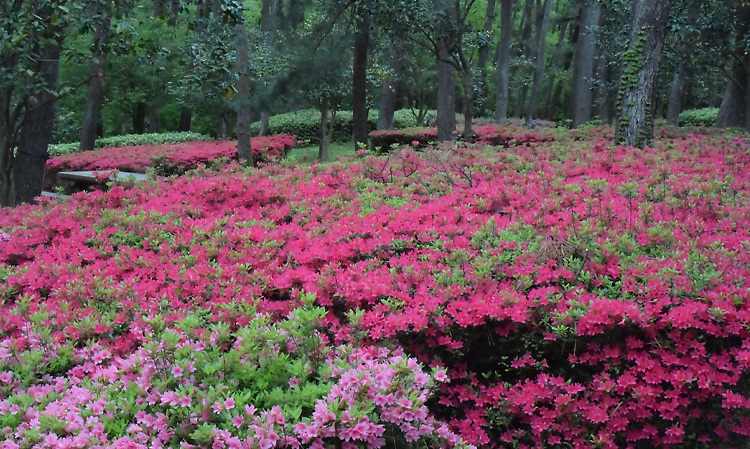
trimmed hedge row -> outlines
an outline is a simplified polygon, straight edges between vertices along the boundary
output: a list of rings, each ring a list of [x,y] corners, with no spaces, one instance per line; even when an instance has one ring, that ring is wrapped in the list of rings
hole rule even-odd
[[[475,129],[476,143],[508,147],[512,146],[543,142],[553,141],[554,137],[549,133],[528,130],[518,126],[503,126],[492,124],[477,126]],[[433,128],[409,128],[409,129],[374,131],[369,134],[370,140],[370,150],[378,152],[387,152],[393,145],[406,145],[423,146],[435,141],[437,136],[437,130]]]
[[[210,136],[202,134],[190,132],[170,132],[166,133],[138,134],[132,134],[102,138],[97,139],[95,143],[95,149],[110,147],[118,147],[144,145],[156,145],[182,143],[193,141],[202,141],[211,140]],[[79,145],[78,141],[73,143],[49,145],[48,152],[50,156],[58,156],[70,154],[78,152]]]
[[[688,127],[693,126],[711,127],[715,123],[718,113],[718,108],[703,108],[701,109],[696,109],[686,110],[681,113],[679,117],[680,121],[680,126]]]
[[[272,116],[269,120],[269,134],[288,134],[297,136],[301,141],[308,141],[312,145],[318,144],[320,140],[320,113],[314,109],[306,109]],[[348,142],[352,140],[352,111],[339,111],[336,116],[332,141],[337,142]],[[394,112],[394,125],[395,129],[412,128],[417,126],[416,119],[411,109],[405,109]],[[368,116],[368,131],[374,131],[378,120],[378,110],[370,110]],[[260,122],[256,122],[251,125],[251,135],[258,135],[260,128]],[[435,111],[428,111],[428,119],[435,116]]]

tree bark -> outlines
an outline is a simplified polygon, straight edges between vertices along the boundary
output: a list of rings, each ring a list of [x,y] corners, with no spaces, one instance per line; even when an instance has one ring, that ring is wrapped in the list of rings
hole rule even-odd
[[[521,42],[525,47],[523,53],[528,59],[531,54],[532,48],[531,42],[532,28],[532,16],[534,1],[532,0],[526,0],[522,21],[524,24],[521,38]],[[527,83],[522,83],[516,102],[514,116],[519,117],[524,115],[526,99],[528,87]]]
[[[620,88],[620,113],[616,127],[615,139],[617,143],[642,148],[649,145],[653,136],[655,95],[661,57],[667,29],[670,0],[635,0],[633,6],[629,48],[625,55],[625,65]]]
[[[685,79],[685,72],[684,63],[681,59],[674,73],[670,93],[666,119],[668,124],[675,126],[679,126],[679,118],[681,110]]]
[[[154,105],[152,105],[149,112],[149,120],[148,133],[158,133],[160,126],[160,118],[157,107]]]
[[[464,119],[464,124],[463,137],[466,142],[474,142],[473,122],[474,110],[474,90],[475,90],[473,73],[470,67],[464,67],[461,73],[461,78],[465,95],[465,99],[463,107]]]
[[[564,46],[565,44],[565,38],[568,27],[566,22],[560,25],[560,30],[557,44],[556,45],[554,55],[550,64],[551,69],[548,78],[548,82],[545,91],[545,98],[542,104],[545,105],[544,113],[544,117],[550,119],[550,115],[555,115],[550,113],[550,104],[555,89],[556,72],[561,65],[561,61],[564,56],[565,50]]]
[[[496,89],[495,112],[495,122],[504,124],[507,120],[509,91],[509,64],[513,30],[513,0],[501,0],[501,34],[497,54]]]
[[[322,162],[329,160],[329,151],[331,138],[332,136],[335,119],[335,111],[334,111],[329,123],[329,111],[328,104],[324,102],[320,107],[321,119],[321,133],[319,147],[318,160]]]
[[[270,118],[267,110],[262,110],[260,114],[260,121],[259,136],[265,136],[269,134],[270,122],[269,123]]]
[[[478,65],[480,73],[480,91],[483,98],[485,99],[490,95],[487,86],[487,65],[491,52],[491,46],[494,40],[493,35],[493,25],[495,18],[496,0],[488,0],[487,3],[485,18],[483,33],[486,41],[484,45],[480,46],[478,58]],[[482,107],[482,113],[486,108],[486,106]],[[487,101],[482,101],[485,106]]]
[[[451,56],[446,42],[440,39],[437,44],[437,140],[441,142],[453,140],[456,128],[455,111],[455,76],[454,67],[448,61]]]
[[[4,88],[0,90],[0,206],[5,207],[9,207],[15,205],[15,192],[13,175],[14,149],[14,135],[15,121],[11,118],[12,111],[12,88]]]
[[[537,32],[536,45],[533,62],[534,68],[534,75],[532,93],[530,100],[529,110],[526,119],[526,126],[532,125],[532,121],[535,117],[539,101],[539,96],[543,82],[544,68],[544,59],[546,39],[550,18],[553,0],[545,0],[542,12],[541,21]]]
[[[15,193],[15,204],[28,203],[33,202],[35,198],[41,195],[44,168],[48,155],[48,147],[51,141],[54,122],[54,97],[46,92],[40,92],[27,99],[27,110],[21,130],[21,136],[18,149],[13,164],[13,174]],[[39,70],[47,90],[54,92],[57,88],[61,47],[57,45],[49,45],[43,51],[42,61]]]
[[[744,50],[745,46],[744,40],[750,28],[750,5],[744,4],[737,7],[737,21],[735,27],[735,39],[734,63],[731,78],[728,79],[724,97],[719,109],[715,126],[720,127],[747,127],[746,121],[750,121],[750,117],[746,112],[748,104],[746,95],[749,77],[747,68],[750,60]]]
[[[596,49],[596,39],[595,28],[599,22],[601,9],[598,0],[589,0],[582,7],[581,20],[574,64],[572,87],[572,102],[571,106],[572,126],[577,127],[591,120],[593,101],[593,90],[594,64]]]
[[[133,134],[145,134],[146,110],[146,104],[142,102],[135,103],[135,106],[133,112]]]
[[[236,38],[236,69],[238,73],[237,92],[236,98],[237,104],[237,134],[238,160],[242,165],[251,166],[254,164],[251,146],[251,139],[250,132],[252,111],[249,102],[249,90],[250,86],[249,71],[249,45],[247,31],[245,23],[239,23],[235,26]]]
[[[192,114],[192,110],[186,106],[182,106],[181,111],[179,125],[179,131],[184,132],[188,132],[191,130]]]
[[[277,31],[279,27],[278,23],[279,9],[279,0],[263,0],[261,11],[261,29],[264,34],[266,42],[269,47],[273,47],[276,40]],[[261,118],[260,122],[259,136],[266,136],[269,131],[269,113],[268,102],[264,100],[260,113]]]
[[[392,129],[393,127],[396,105],[401,88],[403,73],[403,56],[402,58],[403,47],[400,40],[394,40],[390,48],[390,59],[389,63],[391,71],[391,75],[383,83],[377,124],[376,129],[379,130]]]
[[[110,33],[111,17],[110,11],[108,7],[104,7],[99,11],[102,15],[94,33],[94,52],[93,56],[97,62],[93,63],[90,68],[91,80],[90,78],[88,91],[84,108],[82,129],[79,144],[79,151],[88,151],[95,148],[96,134],[100,118],[102,104],[104,100],[104,92],[106,61],[106,53],[105,48]]]
[[[357,17],[356,31],[354,37],[352,81],[352,104],[353,108],[352,129],[355,153],[361,145],[367,145],[368,139],[368,126],[367,121],[368,117],[367,104],[367,71],[369,40],[369,31],[370,19],[368,13],[361,11],[361,17]]]

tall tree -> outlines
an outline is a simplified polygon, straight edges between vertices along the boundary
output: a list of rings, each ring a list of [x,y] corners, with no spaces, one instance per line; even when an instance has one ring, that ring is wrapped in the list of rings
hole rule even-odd
[[[620,114],[617,122],[615,136],[616,142],[642,148],[650,144],[653,134],[656,84],[658,80],[660,62],[667,29],[670,0],[633,0],[631,25],[628,50],[625,55],[624,67],[620,90]]]
[[[61,47],[55,44],[49,44],[43,49],[42,57],[37,63],[37,72],[41,74],[43,86],[28,97],[24,122],[20,132],[20,140],[13,167],[13,173],[15,188],[15,204],[30,203],[41,194],[44,169],[48,154],[48,147],[51,141],[55,114],[54,109],[55,94],[51,93],[57,91],[58,76]]]
[[[521,38],[519,44],[520,53],[528,63],[533,50],[533,42],[532,38],[533,24],[532,16],[533,14],[534,0],[526,0],[521,21]],[[521,84],[516,100],[514,116],[519,117],[524,115],[528,86],[529,83],[524,80]],[[521,65],[516,73],[520,72],[525,73]],[[523,64],[527,66],[530,64]]]
[[[276,40],[276,36],[279,28],[280,0],[263,0],[261,12],[261,30],[268,46],[272,48]],[[259,135],[264,136],[268,134],[269,130],[269,114],[267,101],[263,101],[263,105],[260,112],[261,123],[260,124]]]
[[[737,2],[736,11],[736,20],[734,28],[734,48],[731,53],[732,59],[732,68],[727,81],[724,97],[718,113],[715,125],[719,127],[745,127],[750,130],[750,115],[748,111],[750,104],[748,98],[750,77],[748,71],[750,60],[747,49],[746,40],[750,31],[750,2]]]
[[[586,0],[581,8],[581,17],[579,34],[575,56],[572,84],[571,109],[572,126],[577,127],[591,120],[593,101],[593,89],[594,65],[596,49],[596,36],[595,29],[600,19],[600,5],[598,0]]]
[[[392,129],[393,125],[397,99],[403,80],[403,50],[404,52],[403,40],[399,37],[395,37],[388,47],[390,72],[383,83],[377,125],[378,130]]]
[[[55,64],[62,44],[64,30],[69,20],[78,14],[76,4],[67,5],[67,1],[17,0],[13,2],[0,2],[0,86],[0,206],[12,206],[16,204],[16,197],[19,192],[15,185],[15,175],[18,174],[24,178],[20,188],[20,200],[24,201],[35,193],[37,185],[41,184],[41,172],[38,168],[40,161],[46,157],[47,145],[53,117],[48,107],[60,94],[53,86],[53,80],[56,76]],[[16,147],[21,133],[25,139],[20,160],[16,157]],[[30,167],[15,168],[16,163],[28,163],[37,165]],[[34,193],[25,189],[33,187]],[[34,136],[35,127],[39,134]],[[50,61],[45,61],[45,57],[49,57]]]
[[[495,121],[499,123],[503,123],[507,120],[509,93],[509,79],[510,77],[509,68],[513,28],[513,0],[501,0],[501,22],[500,26],[501,32],[500,39],[498,43],[496,63],[497,64],[496,75]]]
[[[532,92],[529,109],[526,119],[527,127],[532,121],[535,117],[538,106],[541,89],[543,82],[545,46],[553,2],[552,0],[545,0],[541,12],[539,19],[537,34],[533,59],[534,74]]]
[[[94,0],[88,5],[89,14],[96,23],[93,39],[92,54],[94,61],[90,67],[91,75],[88,92],[84,106],[83,124],[79,144],[79,151],[85,151],[92,150],[95,146],[104,96],[106,61],[107,53],[106,46],[109,38],[112,15],[111,2],[104,0]]]
[[[367,103],[367,71],[371,21],[369,4],[363,1],[355,10],[355,28],[353,54],[352,85],[352,105],[353,109],[352,126],[355,151],[359,149],[359,145],[366,145],[368,141],[368,129],[367,120],[368,116]]]
[[[249,45],[247,31],[245,22],[242,20],[235,25],[236,41],[236,70],[238,75],[237,88],[237,130],[238,160],[244,165],[252,166],[254,162],[251,146],[250,128],[252,111],[249,103],[250,87]]]

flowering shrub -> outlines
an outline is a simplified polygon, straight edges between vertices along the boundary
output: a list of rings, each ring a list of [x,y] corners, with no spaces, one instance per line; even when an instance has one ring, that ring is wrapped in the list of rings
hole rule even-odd
[[[288,448],[358,447],[358,443],[374,449],[390,441],[470,448],[456,435],[430,415],[424,403],[430,395],[434,381],[415,360],[385,348],[329,347],[317,329],[325,309],[307,307],[293,310],[285,321],[271,323],[269,315],[257,314],[233,333],[226,324],[207,324],[203,317],[191,313],[166,329],[160,315],[152,315],[132,326],[143,346],[126,356],[113,355],[112,348],[96,343],[75,350],[30,331],[24,340],[6,339],[0,343],[0,425],[6,430],[0,434],[4,448],[17,447],[145,447]],[[445,371],[435,369],[435,379],[446,381]],[[41,369],[31,361],[43,361]]]
[[[518,145],[526,145],[539,142],[547,142],[555,139],[550,131],[532,131],[526,130],[521,127],[503,126],[492,124],[478,126],[474,129],[476,136],[476,142],[483,144],[502,146],[506,147]]]
[[[475,127],[476,143],[508,147],[518,145],[524,145],[552,141],[554,137],[551,131],[528,131],[521,127],[511,126],[503,126],[492,124],[488,124]],[[436,140],[437,132],[435,128],[410,128],[406,129],[373,131],[369,133],[370,141],[370,148],[374,150],[378,149],[382,152],[388,152],[391,147],[398,145],[414,145],[423,147]]]
[[[271,165],[260,169],[197,170],[184,177],[152,182],[148,186],[75,195],[66,201],[19,207],[0,216],[0,229],[8,236],[0,241],[0,331],[21,350],[31,343],[29,320],[47,335],[60,354],[96,342],[122,360],[146,348],[143,329],[157,314],[170,330],[195,309],[236,332],[255,316],[231,304],[252,304],[260,313],[283,317],[300,305],[304,291],[316,294],[316,304],[327,309],[322,329],[333,348],[359,338],[361,350],[376,354],[379,347],[397,344],[428,368],[446,367],[449,380],[428,404],[437,418],[472,445],[508,444],[517,447],[743,447],[750,432],[750,332],[749,279],[750,154],[746,138],[687,134],[675,139],[658,139],[649,150],[619,147],[596,137],[609,131],[592,129],[575,134],[561,133],[545,145],[521,145],[484,154],[473,151],[404,151],[387,158],[372,157],[306,168]],[[22,355],[24,361],[0,372],[0,381],[9,389],[34,387],[21,379],[38,375],[46,387],[73,368],[42,356]],[[34,402],[23,394],[9,403],[5,416]]]
[[[158,145],[171,144],[183,142],[202,141],[209,140],[210,136],[192,132],[168,132],[166,133],[132,134],[117,136],[96,139],[95,148],[116,147],[143,145]],[[79,142],[74,143],[56,144],[50,145],[48,151],[51,156],[58,156],[78,152]]]
[[[385,130],[373,131],[369,133],[369,146],[371,150],[381,152],[388,152],[393,145],[410,145],[423,146],[435,141],[437,137],[437,131],[433,128],[408,128],[397,130]]]
[[[61,171],[72,170],[94,170],[117,169],[125,171],[144,173],[149,167],[155,167],[160,174],[170,174],[183,173],[188,170],[220,158],[236,159],[236,141],[214,142],[198,141],[169,145],[144,145],[104,149],[55,157],[48,160],[45,167],[45,171],[48,178]],[[296,144],[296,138],[288,135],[277,135],[275,136],[255,137],[251,139],[254,158],[258,160],[278,160]]]

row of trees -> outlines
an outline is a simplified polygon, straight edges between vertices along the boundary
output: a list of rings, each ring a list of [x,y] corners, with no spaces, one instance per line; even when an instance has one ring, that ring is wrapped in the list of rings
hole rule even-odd
[[[436,124],[440,141],[455,138],[457,110],[463,114],[463,138],[471,140],[474,117],[491,117],[500,124],[510,117],[522,117],[529,126],[539,119],[567,120],[575,127],[594,119],[615,123],[617,141],[642,147],[650,142],[655,117],[664,116],[675,125],[683,108],[721,105],[717,126],[750,126],[747,37],[750,30],[750,4],[736,0],[267,0],[252,3],[241,0],[0,0],[0,195],[0,205],[28,202],[40,192],[42,170],[50,141],[79,141],[80,151],[93,149],[97,135],[194,129],[226,139],[236,130],[240,158],[251,163],[249,124],[260,119],[262,133],[267,132],[270,114],[312,106],[321,112],[321,157],[325,157],[338,110],[352,109],[354,147],[367,141],[367,110],[379,108],[378,129],[392,127],[394,110],[408,106],[418,112],[437,108]]]

